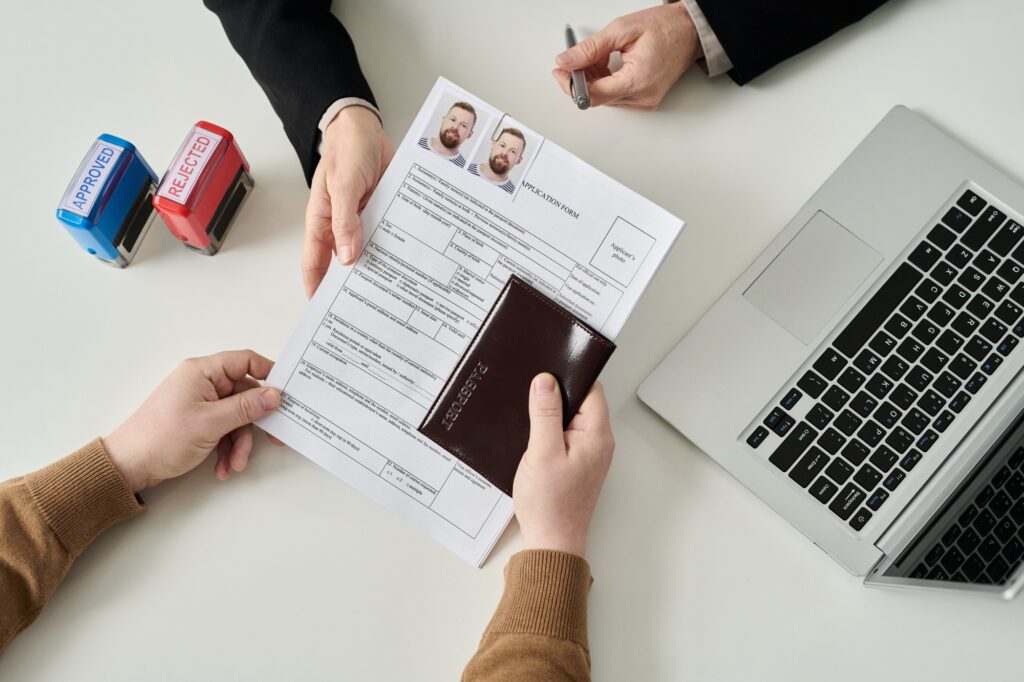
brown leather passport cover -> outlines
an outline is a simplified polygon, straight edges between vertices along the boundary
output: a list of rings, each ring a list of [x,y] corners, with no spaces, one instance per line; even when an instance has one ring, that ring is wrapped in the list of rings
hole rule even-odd
[[[564,427],[569,423],[615,348],[614,344],[518,277],[512,275],[419,427],[419,431],[467,464],[511,497],[514,476],[529,439],[528,399],[532,379],[541,372],[550,372],[558,379],[563,401]]]

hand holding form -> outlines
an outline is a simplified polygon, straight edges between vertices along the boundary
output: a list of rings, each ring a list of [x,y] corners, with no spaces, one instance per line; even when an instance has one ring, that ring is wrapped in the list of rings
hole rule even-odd
[[[324,134],[320,161],[313,176],[305,220],[306,227],[302,265],[303,280],[307,297],[312,297],[327,271],[332,257],[336,253],[340,264],[352,264],[358,256],[362,245],[362,228],[360,214],[394,154],[394,149],[375,113],[362,106],[349,106],[342,110],[327,127]]]
[[[273,362],[249,350],[223,352],[210,356],[185,360],[159,385],[134,414],[104,440],[104,448],[134,493],[195,469],[215,448],[219,454],[215,470],[218,479],[226,479],[232,470],[239,472],[245,468],[253,446],[253,421],[268,415],[280,405],[280,393],[275,389],[261,386],[257,380],[265,379],[273,366]]]
[[[594,385],[567,429],[563,432],[562,398],[555,379],[551,374],[540,374],[532,381],[529,398],[531,428],[529,444],[518,468],[513,487],[513,502],[523,535],[524,549],[553,549],[584,556],[590,520],[609,467],[615,445],[603,388],[599,382]]]
[[[609,105],[648,110],[655,110],[670,88],[703,53],[694,23],[682,3],[672,3],[651,8],[617,18],[600,31],[557,56],[553,76],[568,96],[571,70],[583,69],[586,73],[591,106]],[[621,52],[622,66],[613,73],[609,67],[609,59],[613,52]]]

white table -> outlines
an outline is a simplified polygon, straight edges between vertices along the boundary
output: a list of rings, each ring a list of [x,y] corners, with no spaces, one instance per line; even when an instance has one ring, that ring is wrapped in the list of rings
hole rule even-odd
[[[692,71],[655,114],[574,109],[548,75],[567,19],[585,36],[644,2],[483,3],[365,0],[340,7],[394,139],[400,139],[436,76],[442,73],[688,221],[687,229],[619,339],[619,349],[604,374],[619,448],[592,527],[590,631],[595,680],[1018,679],[1023,603],[866,589],[636,400],[635,387],[892,105],[902,102],[921,112],[1013,176],[1024,179],[1020,37],[1024,6],[1015,0],[893,2],[860,24],[743,88]],[[201,3],[108,2],[24,2],[7,6],[0,30],[0,130],[5,166],[0,183],[7,246],[0,302],[0,431],[5,437],[0,480],[38,468],[114,428],[182,357],[247,346],[274,357],[305,306],[299,271],[305,188],[296,158],[268,102]],[[7,680],[252,679],[454,680],[472,653],[502,590],[502,567],[521,542],[513,524],[482,571],[470,567],[436,542],[295,453],[260,442],[248,471],[223,485],[214,480],[212,464],[145,494],[149,512],[104,534],[80,559],[37,622],[0,657],[0,678]],[[191,124],[203,117],[235,132],[258,184],[220,254],[210,259],[185,250],[157,223],[128,270],[108,269],[81,251],[56,223],[52,212],[82,154],[100,131],[127,137],[161,173]]]

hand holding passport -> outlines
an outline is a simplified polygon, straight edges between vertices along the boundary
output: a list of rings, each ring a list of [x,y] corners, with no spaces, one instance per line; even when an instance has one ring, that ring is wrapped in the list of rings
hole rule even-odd
[[[613,343],[513,274],[421,424],[419,431],[470,466],[510,497],[517,469],[530,440],[530,411],[524,396],[537,397],[529,391],[535,376],[548,371],[556,378],[562,401],[562,430],[573,419],[615,347]]]

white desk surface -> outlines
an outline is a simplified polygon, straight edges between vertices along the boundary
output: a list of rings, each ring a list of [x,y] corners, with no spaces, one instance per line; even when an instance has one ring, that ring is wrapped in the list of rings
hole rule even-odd
[[[856,26],[743,88],[692,70],[653,115],[609,109],[578,113],[548,75],[567,19],[585,36],[645,2],[478,3],[461,0],[444,4],[361,0],[337,8],[353,37],[393,139],[400,139],[437,75],[445,75],[689,222],[687,228],[619,339],[619,348],[604,374],[619,448],[591,528],[590,636],[595,680],[1019,679],[1024,606],[961,596],[866,589],[638,401],[634,389],[892,105],[908,104],[1017,179],[1024,179],[1020,37],[1024,5],[1014,0],[895,0]],[[36,469],[114,428],[182,357],[247,346],[273,357],[283,346],[305,304],[299,270],[306,189],[293,151],[262,91],[229,46],[217,20],[198,3],[65,2],[11,4],[0,27],[0,133],[4,163],[0,188],[8,250],[0,276],[0,432],[4,437],[0,480]],[[221,485],[210,461],[191,474],[146,493],[149,512],[104,534],[79,560],[38,620],[0,658],[0,678],[7,680],[253,679],[453,680],[472,654],[502,590],[502,568],[521,543],[514,523],[482,570],[474,569],[422,533],[297,454],[260,441],[248,471]],[[202,117],[235,132],[258,184],[220,254],[210,259],[187,251],[156,223],[133,266],[120,272],[92,260],[58,226],[52,213],[82,155],[100,131],[125,136],[161,174],[191,124]]]

